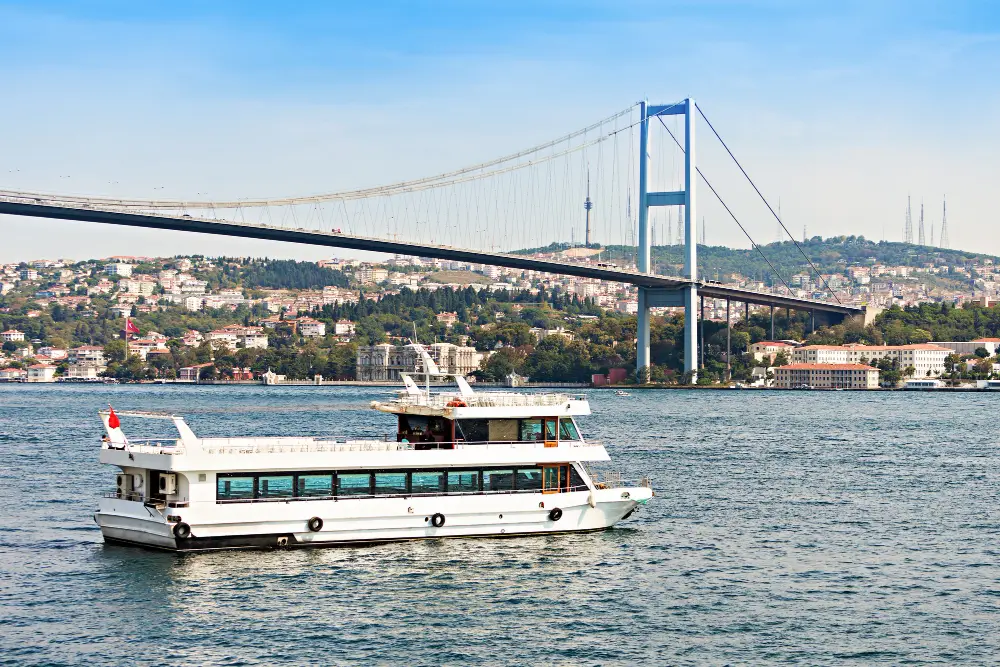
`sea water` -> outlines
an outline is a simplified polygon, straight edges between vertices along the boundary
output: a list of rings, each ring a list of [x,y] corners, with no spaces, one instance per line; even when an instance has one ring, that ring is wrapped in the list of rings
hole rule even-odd
[[[603,441],[626,478],[651,477],[657,497],[616,528],[601,533],[504,539],[437,540],[355,548],[176,555],[104,544],[91,516],[101,493],[113,489],[115,468],[98,464],[101,407],[169,411],[185,415],[196,433],[205,436],[291,435],[380,436],[393,430],[392,418],[367,407],[389,390],[347,387],[54,386],[0,385],[0,664],[176,665],[369,664],[409,665],[524,664],[599,665],[636,664],[983,664],[1000,662],[1000,394],[705,391],[634,391],[630,398],[596,390],[589,393],[594,415],[581,420],[586,436]],[[122,418],[124,428],[132,436],[168,434],[170,422]]]

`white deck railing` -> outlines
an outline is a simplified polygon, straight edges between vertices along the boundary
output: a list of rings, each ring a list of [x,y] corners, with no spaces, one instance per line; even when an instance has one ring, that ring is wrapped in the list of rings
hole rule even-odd
[[[441,409],[449,407],[546,407],[562,405],[572,401],[586,401],[585,396],[564,394],[532,394],[508,392],[496,392],[478,393],[467,397],[457,393],[442,393],[429,396],[422,392],[420,394],[402,395],[396,399],[386,402],[379,402],[379,405],[390,406],[423,406]]]
[[[436,451],[485,449],[493,451],[498,449],[529,450],[552,448],[570,448],[604,446],[600,441],[514,441],[406,443],[383,440],[319,440],[308,438],[206,438],[199,441],[203,453],[214,455],[240,455],[263,454],[375,452],[386,452],[419,450]],[[105,444],[105,448],[138,453],[173,455],[182,455],[187,452],[180,440],[151,439],[130,441],[126,446],[113,446]]]

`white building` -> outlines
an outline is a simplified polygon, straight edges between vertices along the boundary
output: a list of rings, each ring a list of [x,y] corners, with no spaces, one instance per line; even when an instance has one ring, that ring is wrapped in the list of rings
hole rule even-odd
[[[143,277],[134,279],[132,278],[124,278],[118,281],[119,290],[122,292],[144,296],[148,296],[152,295],[157,283],[151,279],[144,276]]]
[[[54,366],[43,364],[35,364],[28,367],[27,372],[27,382],[31,383],[54,382],[56,369]]]
[[[128,277],[132,276],[133,267],[131,264],[123,263],[109,263],[104,266],[104,272],[109,275],[115,276]]]
[[[873,389],[878,387],[879,370],[875,368],[859,364],[798,363],[775,368],[775,386],[782,388],[792,388],[806,386],[817,388],[865,389]]]
[[[73,379],[85,379],[90,380],[97,379],[106,368],[92,365],[72,364],[68,366],[66,377]]]
[[[12,329],[0,333],[0,341],[5,342],[19,342],[25,340],[25,336],[23,332]]]
[[[991,357],[996,355],[1000,346],[1000,338],[982,338],[970,341],[932,341],[931,344],[947,348],[949,348],[959,355],[975,354],[976,349],[981,348],[985,348]]]
[[[323,322],[315,320],[311,318],[303,317],[298,320],[298,330],[301,335],[305,337],[322,337],[326,335],[326,324]]]
[[[414,348],[409,346],[399,347],[385,344],[370,346],[360,346],[357,351],[356,376],[358,380],[373,381],[399,381],[401,372],[412,374],[422,372],[423,364],[421,357]],[[466,375],[478,369],[483,355],[471,347],[459,346],[448,343],[436,343],[425,348],[443,374]]]
[[[796,346],[780,341],[761,341],[750,345],[750,352],[754,355],[754,359],[759,362],[767,359],[768,363],[773,363],[776,355],[780,352],[784,352],[789,356],[789,360],[792,361],[792,353]]]
[[[334,334],[340,336],[351,336],[355,335],[356,328],[354,323],[348,320],[339,320],[334,325]]]
[[[793,349],[792,362],[798,364],[857,364],[874,363],[883,358],[894,359],[901,370],[912,366],[915,370],[914,377],[938,376],[944,373],[944,360],[954,350],[937,344],[916,344],[897,346],[870,346],[858,344],[851,344],[842,346],[812,345]]]

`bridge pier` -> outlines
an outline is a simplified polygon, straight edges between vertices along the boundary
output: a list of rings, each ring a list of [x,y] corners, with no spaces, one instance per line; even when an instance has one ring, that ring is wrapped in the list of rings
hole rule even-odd
[[[728,382],[731,378],[731,332],[730,305],[731,301],[727,298],[726,305],[727,344],[726,365],[727,375],[726,379]]]

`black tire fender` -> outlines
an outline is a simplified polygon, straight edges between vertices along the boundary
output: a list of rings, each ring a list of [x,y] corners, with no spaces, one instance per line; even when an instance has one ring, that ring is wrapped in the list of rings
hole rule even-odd
[[[312,532],[318,532],[322,530],[324,523],[321,517],[313,517],[307,521],[307,525],[308,529]]]
[[[182,522],[178,522],[173,528],[173,532],[174,536],[178,539],[188,539],[191,535],[191,529],[188,523]]]
[[[560,508],[556,507],[556,508],[551,509],[548,515],[549,520],[555,522],[560,520],[563,516],[563,512]]]
[[[435,513],[431,518],[431,523],[435,528],[439,528],[446,524],[446,518],[443,514],[439,513]]]

